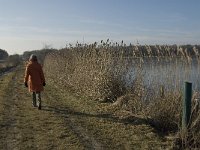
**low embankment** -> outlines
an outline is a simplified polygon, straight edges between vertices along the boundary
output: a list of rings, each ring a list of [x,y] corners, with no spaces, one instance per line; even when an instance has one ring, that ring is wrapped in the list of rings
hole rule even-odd
[[[32,93],[29,93],[27,88],[23,85],[23,79],[25,68],[24,66],[18,66],[16,69],[3,76],[0,77],[0,145],[0,149],[13,150],[18,149],[22,150],[33,149],[52,149],[87,150],[114,150],[141,149],[172,149],[174,145],[171,139],[159,134],[152,126],[147,123],[145,118],[133,115],[129,116],[127,111],[123,111],[123,117],[116,114],[112,114],[110,107],[107,103],[100,103],[97,101],[76,95],[76,94],[65,91],[64,92],[58,87],[47,80],[47,84],[44,91],[42,93],[42,109],[39,110],[31,105]]]
[[[122,43],[120,45],[107,42],[106,43],[86,45],[78,45],[75,47],[67,48],[47,55],[44,62],[44,68],[47,79],[61,90],[64,92],[68,90],[72,91],[77,94],[94,100],[98,100],[102,102],[114,102],[110,105],[114,113],[117,110],[125,110],[135,114],[143,115],[147,120],[151,120],[149,123],[157,129],[162,134],[174,133],[178,138],[178,143],[181,147],[194,148],[199,147],[200,131],[197,122],[200,122],[198,115],[199,110],[197,110],[191,121],[191,128],[186,136],[182,138],[180,129],[181,123],[181,106],[183,97],[180,88],[176,88],[175,83],[170,86],[174,86],[173,91],[168,89],[163,85],[158,84],[158,82],[153,82],[147,87],[145,77],[147,65],[151,69],[159,65],[159,69],[163,66],[175,66],[167,72],[166,80],[169,81],[172,79],[180,80],[179,76],[172,74],[178,67],[177,64],[181,64],[181,67],[185,69],[186,72],[190,72],[193,65],[199,65],[199,54],[200,50],[198,46],[165,46],[167,45],[161,46],[126,46]],[[153,76],[157,78],[161,70],[158,70]],[[147,64],[145,61],[146,58],[154,58],[149,60]],[[192,59],[195,59],[195,64],[193,63]],[[195,99],[195,94],[193,99]]]

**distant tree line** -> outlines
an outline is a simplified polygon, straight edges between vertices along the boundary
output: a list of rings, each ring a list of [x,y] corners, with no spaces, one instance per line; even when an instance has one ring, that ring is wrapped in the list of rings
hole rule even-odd
[[[22,57],[24,61],[28,61],[31,55],[33,54],[37,56],[39,62],[43,64],[45,57],[47,54],[58,50],[54,49],[43,49],[41,50],[37,50],[29,51],[25,51],[22,56]]]
[[[0,73],[5,72],[14,67],[18,65],[21,61],[21,56],[17,54],[11,55],[8,54],[7,51],[0,49]]]
[[[21,56],[17,54],[13,54],[15,55],[11,55],[7,58],[7,62],[6,60],[8,66],[18,66],[16,65],[20,64],[21,60]]]
[[[0,60],[4,60],[8,58],[9,55],[8,55],[7,51],[0,49]]]
[[[7,68],[11,67],[16,66],[21,62],[23,61],[21,60],[28,61],[31,54],[33,54],[37,56],[38,57],[38,61],[43,64],[43,62],[45,58],[46,55],[51,52],[56,51],[57,51],[56,49],[48,48],[47,47],[41,50],[26,51],[22,54],[24,55],[15,54],[13,55],[9,55],[7,51],[2,49],[0,49],[0,66],[1,70],[3,68]]]

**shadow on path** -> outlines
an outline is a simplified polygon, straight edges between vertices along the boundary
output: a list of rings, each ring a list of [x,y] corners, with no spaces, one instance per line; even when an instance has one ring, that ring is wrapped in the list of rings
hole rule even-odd
[[[84,117],[93,117],[101,119],[105,119],[105,120],[117,123],[121,123],[125,125],[147,125],[151,126],[154,130],[154,131],[160,138],[164,139],[165,135],[167,135],[167,133],[161,131],[157,126],[158,126],[156,122],[153,121],[155,120],[148,118],[142,118],[132,115],[134,116],[129,116],[122,119],[109,113],[101,114],[93,114],[81,112],[77,112],[73,110],[68,107],[61,107],[43,106],[42,109],[44,111],[48,111],[53,112],[59,115],[59,116],[63,116],[67,117],[71,115],[75,116]]]
[[[44,111],[48,111],[53,112],[59,115],[63,116],[63,115],[67,116],[70,115],[84,117],[93,117],[101,119],[106,119],[107,121],[111,121],[113,122],[126,124],[137,125],[148,124],[147,120],[143,118],[140,118],[135,116],[131,116],[127,118],[121,119],[118,117],[113,116],[113,115],[108,113],[102,114],[93,114],[81,112],[77,112],[67,107],[58,108],[50,106],[43,106],[42,109]]]

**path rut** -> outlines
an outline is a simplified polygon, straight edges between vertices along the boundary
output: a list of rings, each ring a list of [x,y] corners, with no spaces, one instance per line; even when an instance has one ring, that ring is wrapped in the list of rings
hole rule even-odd
[[[0,128],[0,149],[6,150],[31,149],[68,149],[66,148],[75,149],[93,149],[97,150],[101,149],[101,145],[93,137],[86,133],[82,127],[76,125],[72,118],[67,114],[62,116],[54,111],[39,110],[31,106],[31,94],[28,94],[27,91],[23,85],[23,71],[21,68],[17,68],[17,70],[9,73],[5,76],[0,78],[3,83],[1,90],[5,93],[1,95],[0,101],[2,106],[0,110],[1,117]],[[47,104],[43,103],[44,108],[51,108]],[[48,99],[47,95],[43,94],[43,99]]]
[[[42,111],[32,107],[31,99],[31,95],[25,87],[23,83],[24,69],[22,66],[18,66],[18,67],[5,75],[0,77],[0,150],[28,150],[26,149],[34,150],[67,150],[65,149],[74,150],[104,150],[117,149],[121,150],[138,149],[171,149],[171,144],[155,132],[153,128],[144,121],[138,123],[132,122],[125,122],[116,117],[112,116],[112,114],[106,114],[103,110],[106,104],[101,104],[95,101],[90,100],[83,97],[78,98],[71,93],[70,92],[62,91],[52,83],[48,82],[42,95]]]

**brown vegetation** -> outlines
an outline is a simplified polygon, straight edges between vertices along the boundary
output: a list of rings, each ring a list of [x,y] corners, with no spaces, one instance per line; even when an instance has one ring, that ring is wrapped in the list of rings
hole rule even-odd
[[[181,63],[182,67],[186,69],[190,68],[195,60],[195,65],[199,65],[199,54],[200,50],[199,46],[192,46],[188,45],[184,46],[179,46],[175,45],[171,46],[163,45],[149,46],[133,45],[127,46],[123,43],[110,43],[108,39],[107,42],[96,43],[88,45],[84,45],[78,44],[74,47],[69,47],[47,55],[44,64],[44,70],[49,81],[60,87],[63,91],[69,89],[78,94],[103,102],[114,102],[114,106],[120,106],[120,109],[127,110],[135,114],[143,114],[146,118],[150,118],[150,123],[158,129],[162,133],[180,133],[181,118],[181,107],[182,93],[179,88],[171,90],[167,90],[163,85],[158,85],[156,81],[154,86],[152,83],[151,88],[145,86],[144,82],[145,65],[152,67],[157,66],[161,68],[165,65],[173,64],[172,69],[176,70],[177,63]],[[189,130],[187,137],[183,138],[180,145],[184,147],[198,147],[200,136],[198,136],[200,132],[196,122],[200,121],[199,120],[197,115],[196,119],[192,119],[191,121],[195,130],[191,131]],[[193,137],[193,140],[188,143],[188,137]],[[169,79],[175,78],[168,73]],[[174,82],[172,86],[176,87]],[[133,72],[129,71],[134,68]],[[181,139],[180,135],[178,139]]]

